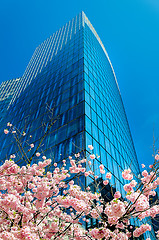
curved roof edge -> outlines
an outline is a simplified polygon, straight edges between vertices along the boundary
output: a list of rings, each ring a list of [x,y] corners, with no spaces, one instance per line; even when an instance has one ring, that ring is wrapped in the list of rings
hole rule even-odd
[[[89,20],[84,12],[82,10],[83,27],[85,23],[87,24],[95,36],[102,48],[104,52],[105,53],[108,60],[112,69],[115,80],[120,94],[121,94],[120,91],[119,87],[115,73],[115,72],[114,70],[111,62],[107,52],[101,40],[93,26]]]

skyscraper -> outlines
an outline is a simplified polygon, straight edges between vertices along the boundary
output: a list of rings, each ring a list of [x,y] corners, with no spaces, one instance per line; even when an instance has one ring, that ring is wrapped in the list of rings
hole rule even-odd
[[[36,49],[23,75],[20,79],[18,86],[15,90],[8,107],[7,115],[3,120],[2,126],[8,122],[10,122],[20,130],[26,132],[25,141],[32,135],[32,140],[36,146],[43,135],[53,109],[53,117],[57,120],[51,129],[44,141],[44,150],[48,156],[52,154],[57,162],[71,154],[81,151],[81,149],[88,151],[87,145],[91,143],[94,147],[94,152],[101,156],[95,160],[96,175],[100,175],[98,167],[101,163],[113,174],[112,182],[118,190],[122,191],[121,185],[125,183],[121,177],[120,171],[130,166],[137,177],[140,173],[135,151],[120,92],[113,68],[106,51],[98,35],[85,14],[82,12],[66,24],[40,45]],[[10,136],[2,136],[1,159],[6,159],[7,156],[16,151],[15,146],[10,139]]]
[[[23,75],[19,80],[17,86],[11,88],[12,94],[6,106],[7,112],[1,123],[2,131],[5,127],[7,122],[11,122],[15,126],[22,132],[25,131],[26,135],[20,139],[22,146],[27,148],[26,143],[32,135],[31,141],[37,146],[44,134],[44,132],[50,122],[51,116],[55,121],[49,132],[47,133],[42,146],[43,152],[47,157],[51,157],[60,165],[63,158],[67,159],[68,156],[81,151],[88,151],[88,145],[93,144],[95,153],[99,155],[94,162],[94,170],[96,174],[100,176],[99,165],[102,163],[107,171],[112,172],[112,177],[111,184],[125,196],[122,187],[125,183],[121,176],[121,170],[130,167],[137,177],[140,173],[135,150],[117,81],[113,68],[107,53],[98,35],[85,14],[82,12],[66,24],[40,45],[36,49]],[[6,136],[1,133],[0,157],[2,161],[12,153],[18,154],[18,150],[10,135]],[[22,160],[20,164],[26,164]],[[92,184],[88,180],[87,184]]]

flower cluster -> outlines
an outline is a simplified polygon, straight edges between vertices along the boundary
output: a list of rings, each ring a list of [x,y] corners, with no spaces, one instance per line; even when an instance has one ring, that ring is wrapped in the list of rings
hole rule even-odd
[[[116,240],[120,239],[127,240],[132,236],[132,231],[130,231],[130,224],[129,220],[133,217],[141,220],[149,216],[154,218],[159,212],[159,208],[157,204],[151,206],[149,202],[150,196],[155,196],[155,190],[159,184],[159,179],[157,176],[157,170],[154,169],[149,172],[145,170],[142,173],[141,186],[137,188],[137,182],[133,179],[133,175],[130,168],[123,171],[122,176],[127,182],[123,187],[125,191],[127,201],[124,201],[119,190],[112,194],[112,200],[107,204],[98,188],[99,184],[96,180],[98,176],[95,175],[91,167],[92,161],[97,157],[92,152],[83,159],[79,153],[69,157],[69,160],[62,160],[62,166],[58,167],[57,163],[51,164],[51,159],[48,159],[39,152],[35,152],[35,156],[41,160],[36,164],[28,165],[20,167],[12,160],[16,158],[14,154],[0,166],[0,239],[12,239],[16,240],[21,239],[62,239],[66,236],[70,239],[80,240],[85,239],[85,240],[92,239],[93,240],[102,238]],[[100,180],[103,185],[103,188],[110,183],[112,176],[110,172],[106,172],[102,163],[99,167],[100,173],[104,180]],[[133,237],[138,237],[147,231],[151,231],[151,226],[148,224],[143,224],[133,231]],[[96,219],[98,226],[87,231],[81,226],[82,221],[88,223],[91,218]],[[82,178],[89,178],[93,183],[94,191],[91,191],[91,186],[79,186],[78,182]],[[89,145],[90,152],[93,150],[93,146]],[[53,171],[46,171],[50,166]],[[34,148],[33,142],[29,147]],[[158,156],[154,158],[158,161]]]
[[[138,237],[147,231],[151,231],[151,226],[148,224],[142,224],[140,227],[134,230],[133,235],[134,237]]]

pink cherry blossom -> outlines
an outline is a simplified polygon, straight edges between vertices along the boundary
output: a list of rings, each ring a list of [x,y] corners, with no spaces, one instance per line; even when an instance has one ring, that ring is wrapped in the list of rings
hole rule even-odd
[[[132,180],[133,179],[133,175],[129,173],[131,173],[131,170],[129,169],[125,169],[122,173],[122,177],[127,180]]]
[[[99,167],[100,169],[104,169],[104,165],[102,163]]]
[[[96,239],[100,239],[104,238],[105,234],[105,232],[102,228],[100,229],[95,228],[91,230],[90,229],[90,233],[92,237]]]
[[[148,224],[142,224],[140,227],[134,230],[133,235],[134,237],[138,237],[147,231],[151,231],[151,226]]]
[[[103,174],[105,174],[105,170],[101,169],[100,168],[100,173]]]
[[[95,149],[94,148],[92,145],[88,145],[88,148],[91,150]]]
[[[91,154],[90,157],[91,159],[95,159],[95,155],[93,154]]]
[[[80,153],[78,153],[76,154],[75,155],[76,158],[80,157]]]
[[[109,182],[109,180],[104,180],[103,183],[105,185],[107,185]]]
[[[4,133],[7,134],[9,133],[8,129],[4,129]]]
[[[121,196],[121,194],[118,190],[116,193],[115,191],[114,198],[120,198]]]
[[[124,190],[127,192],[131,192],[133,189],[131,185],[129,184],[125,184],[124,186]]]
[[[106,178],[111,179],[112,176],[110,172],[106,174]]]
[[[86,172],[84,173],[85,177],[89,176],[91,174],[88,172]]]
[[[142,173],[143,176],[146,177],[148,176],[148,173],[145,169]]]
[[[134,230],[130,225],[130,219],[133,218],[141,220],[148,217],[154,218],[159,212],[159,206],[156,204],[151,205],[150,198],[156,195],[156,190],[159,183],[159,179],[156,167],[154,163],[149,171],[144,170],[140,181],[133,180],[133,175],[130,168],[124,170],[122,174],[125,184],[123,188],[127,193],[125,197],[118,191],[118,186],[113,185],[107,180],[103,180],[103,185],[108,185],[117,191],[107,203],[101,193],[101,184],[99,188],[101,176],[96,182],[97,177],[93,171],[94,164],[90,164],[90,159],[95,159],[95,154],[89,154],[83,159],[79,154],[75,154],[75,159],[69,156],[68,167],[65,160],[61,160],[61,162],[51,165],[51,160],[44,155],[41,162],[35,159],[38,163],[20,167],[13,161],[14,155],[13,153],[8,161],[7,159],[0,167],[0,204],[1,208],[0,219],[0,239],[8,240],[11,239],[15,240],[26,239],[34,240],[47,239],[64,239],[66,234],[69,239],[82,240],[98,239],[115,240],[128,240],[133,236],[138,238],[147,231],[151,231],[151,226],[148,224],[142,224]],[[93,227],[87,231],[81,226],[81,219],[88,224],[91,218],[96,219],[100,225],[99,227]],[[102,163],[98,169],[102,175],[105,173],[105,167]],[[106,174],[106,179],[111,179],[111,174],[110,172]],[[87,186],[80,184],[81,179],[86,182]],[[38,151],[35,156],[41,156]],[[89,150],[93,150],[92,144]],[[30,147],[34,147],[33,142]],[[92,185],[95,190],[92,191]],[[26,154],[30,151],[31,154],[30,148]]]
[[[40,155],[39,151],[38,153],[37,151],[36,156],[39,157]]]

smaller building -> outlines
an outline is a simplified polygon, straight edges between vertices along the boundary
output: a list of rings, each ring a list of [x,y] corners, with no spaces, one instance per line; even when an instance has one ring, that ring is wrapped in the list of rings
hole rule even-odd
[[[13,96],[16,90],[17,91],[19,88],[20,82],[20,78],[15,78],[17,79],[13,79],[2,82],[0,86],[0,123],[4,117],[6,113]]]

